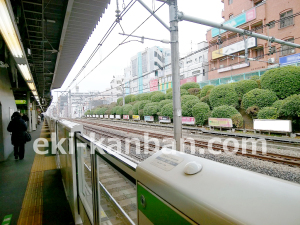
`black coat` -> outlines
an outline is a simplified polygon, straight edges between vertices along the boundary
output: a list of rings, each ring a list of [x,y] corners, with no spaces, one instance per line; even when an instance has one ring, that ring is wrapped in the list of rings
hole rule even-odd
[[[11,140],[12,144],[15,145],[22,144],[26,143],[25,134],[25,133],[27,130],[27,126],[24,120],[20,117],[15,117],[10,122],[7,128],[7,131],[12,133]]]

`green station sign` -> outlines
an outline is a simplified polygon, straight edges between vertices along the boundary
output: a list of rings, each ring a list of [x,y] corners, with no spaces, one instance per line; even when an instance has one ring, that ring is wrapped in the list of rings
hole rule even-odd
[[[27,101],[25,100],[15,100],[15,102],[17,105],[26,104],[27,104]]]

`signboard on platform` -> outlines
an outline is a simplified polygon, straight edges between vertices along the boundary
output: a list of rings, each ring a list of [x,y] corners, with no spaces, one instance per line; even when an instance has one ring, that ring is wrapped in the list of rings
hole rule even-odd
[[[104,118],[107,118],[105,119],[109,118],[108,115],[104,115]]]
[[[254,130],[262,130],[269,131],[286,132],[292,132],[292,124],[291,120],[281,120],[263,119],[255,119],[254,118],[253,123]]]
[[[93,115],[94,119],[96,116],[97,115]]]
[[[129,115],[123,115],[123,119],[127,119],[128,120],[129,119]]]
[[[116,115],[116,119],[121,119],[121,116],[120,115]]]
[[[138,115],[133,115],[132,118],[134,120],[140,120],[140,116]]]
[[[99,115],[96,115],[96,118],[99,118]]]
[[[171,123],[171,121],[170,117],[166,116],[159,116],[159,122],[162,123]]]
[[[146,122],[154,122],[154,116],[144,116],[145,123]]]
[[[224,127],[233,127],[232,122],[232,120],[228,118],[209,118],[208,122],[209,126]]]
[[[182,117],[182,124],[195,125],[195,118],[193,117]]]
[[[114,115],[110,115],[110,119],[114,119]]]
[[[103,115],[100,115],[100,118],[103,118]]]
[[[15,103],[16,105],[27,104],[27,101],[25,100],[15,100]]]

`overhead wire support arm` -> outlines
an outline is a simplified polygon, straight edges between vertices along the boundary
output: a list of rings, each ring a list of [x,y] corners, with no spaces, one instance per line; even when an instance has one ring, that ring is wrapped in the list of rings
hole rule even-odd
[[[198,18],[186,15],[182,12],[178,12],[178,16],[179,20],[183,21],[187,21],[212,27],[234,32],[237,33],[244,35],[250,36],[269,41],[269,40],[272,42],[277,42],[275,43],[286,45],[297,48],[300,48],[300,45],[298,44],[293,43],[281,40],[274,37],[268,37],[268,36],[256,33],[246,30],[225,25],[210,21],[200,18]]]
[[[170,27],[162,20],[156,15],[154,11],[153,11],[141,0],[137,0],[146,10],[150,12],[153,16],[154,17],[169,31],[170,31]]]
[[[157,41],[168,44],[171,43],[169,40],[166,40],[162,39],[162,40],[150,38],[142,36],[132,35],[131,34],[119,33],[121,35],[133,37],[140,38],[143,40],[143,39]]]

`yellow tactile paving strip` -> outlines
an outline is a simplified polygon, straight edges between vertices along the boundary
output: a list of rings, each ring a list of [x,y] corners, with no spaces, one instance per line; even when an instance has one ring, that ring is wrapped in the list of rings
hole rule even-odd
[[[40,155],[36,154],[34,160],[29,179],[27,187],[23,201],[22,207],[18,221],[18,225],[42,225],[43,201],[43,178],[45,170],[49,170],[56,169],[55,156],[50,156],[46,157],[45,155]],[[46,127],[44,123],[42,130],[46,130]],[[45,136],[43,131],[43,133],[41,133],[41,137]]]

